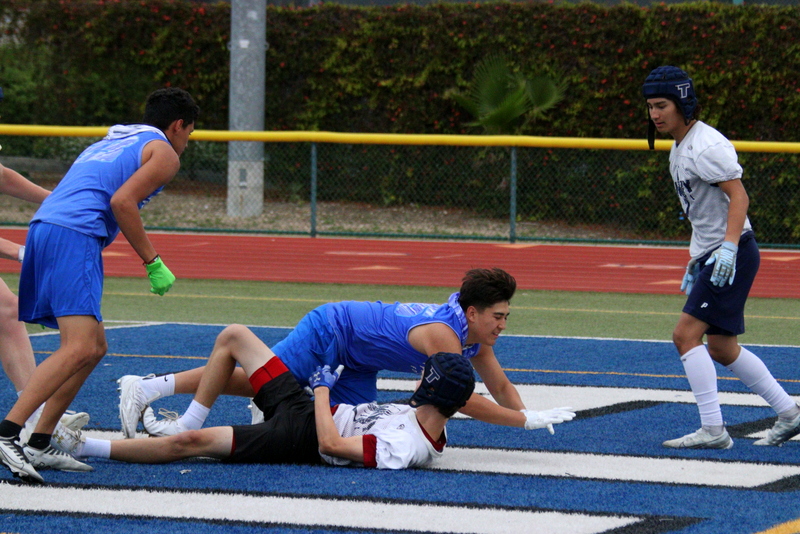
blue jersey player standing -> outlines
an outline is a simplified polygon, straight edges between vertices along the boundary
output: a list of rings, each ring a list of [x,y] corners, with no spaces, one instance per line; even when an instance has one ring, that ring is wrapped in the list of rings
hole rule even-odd
[[[695,432],[663,443],[664,447],[730,449],[734,444],[724,425],[718,394],[715,361],[725,366],[746,385],[765,400],[778,413],[778,419],[765,438],[756,441],[755,445],[780,445],[800,432],[800,408],[777,382],[760,358],[738,343],[738,336],[744,332],[744,307],[760,263],[759,250],[747,214],[749,199],[741,180],[743,172],[732,144],[717,130],[697,119],[699,107],[692,81],[684,71],[672,66],[662,66],[652,71],[642,87],[650,117],[648,141],[653,149],[655,131],[672,136],[675,141],[669,154],[670,172],[684,211],[692,226],[689,261],[681,287],[688,297],[672,336],[700,411],[701,428]]]
[[[174,177],[180,168],[179,158],[186,147],[200,110],[190,95],[180,88],[163,88],[148,96],[141,124],[113,126],[103,140],[93,144],[80,155],[60,183],[44,201],[30,223],[20,281],[19,314],[21,320],[59,329],[61,346],[37,367],[16,403],[0,424],[0,458],[13,474],[26,481],[39,482],[43,480],[35,468],[54,468],[68,470],[86,470],[87,466],[51,446],[51,436],[60,418],[88,376],[106,352],[107,346],[100,308],[103,283],[102,250],[111,243],[120,231],[143,261],[153,292],[162,295],[171,288],[175,278],[161,260],[144,229],[139,209]],[[23,448],[18,440],[21,427],[32,413],[47,401],[33,434]]]
[[[375,401],[377,397],[377,374],[380,369],[419,374],[430,356],[439,353],[457,353],[470,360],[496,402],[474,393],[461,412],[476,419],[492,423],[529,429],[542,428],[571,419],[574,415],[566,408],[538,412],[526,409],[516,388],[506,376],[494,353],[494,345],[505,327],[509,314],[509,304],[516,288],[516,280],[502,269],[473,269],[466,273],[459,291],[442,304],[359,302],[350,301],[327,304],[313,310],[304,317],[288,337],[270,349],[248,329],[240,325],[229,326],[218,335],[211,357],[218,353],[236,353],[242,345],[258,344],[260,350],[269,357],[276,355],[303,387],[317,367],[327,365],[331,369],[344,368],[330,394],[331,403],[356,405]],[[215,374],[204,367],[189,371],[157,377],[124,376],[120,380],[120,416],[125,437],[133,437],[140,419],[144,416],[144,428],[153,435],[161,436],[201,427],[216,397],[206,397],[202,386],[207,374]],[[153,419],[152,410],[145,414],[146,407],[154,400],[177,393],[196,393],[191,405],[179,419]],[[223,393],[251,397],[253,389],[244,370],[233,371]]]

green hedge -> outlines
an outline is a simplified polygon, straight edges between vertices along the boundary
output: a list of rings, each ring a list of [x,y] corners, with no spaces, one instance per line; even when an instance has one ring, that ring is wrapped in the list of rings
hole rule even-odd
[[[800,112],[800,7],[740,6],[703,2],[642,8],[632,5],[609,7],[594,4],[509,3],[437,4],[423,7],[410,5],[367,8],[326,4],[306,9],[268,7],[267,129],[426,133],[480,133],[463,126],[469,120],[445,95],[450,88],[464,88],[477,61],[489,52],[501,50],[521,69],[559,74],[568,84],[567,98],[548,117],[531,126],[527,134],[616,138],[642,135],[645,115],[639,93],[642,78],[655,66],[668,63],[682,66],[693,75],[708,120],[733,139],[799,141],[796,125]],[[170,0],[4,0],[0,5],[0,20],[6,20],[0,72],[8,96],[2,110],[6,122],[75,125],[94,125],[138,118],[144,96],[159,85],[182,85],[195,95],[203,108],[202,128],[227,128],[230,5]]]
[[[646,116],[640,93],[641,81],[654,66],[676,64],[691,72],[703,107],[702,117],[732,139],[800,142],[800,7],[691,3],[654,6],[491,2],[479,4],[406,5],[370,8],[325,4],[309,8],[268,7],[266,128],[272,130],[315,130],[418,133],[482,133],[465,125],[471,119],[446,96],[450,89],[464,89],[476,64],[488,52],[503,51],[520,70],[552,73],[567,82],[566,99],[523,133],[534,135],[623,138],[644,137]],[[2,0],[0,14],[5,37],[0,46],[0,81],[7,98],[0,106],[0,121],[11,124],[95,125],[138,121],[144,96],[157,87],[174,84],[190,90],[204,110],[198,128],[227,129],[229,59],[230,3],[204,4],[173,0]],[[651,203],[639,212],[643,228],[663,228],[664,220],[674,220],[674,206],[655,201],[669,187],[665,155],[621,169],[584,173],[571,164],[550,180],[575,183],[556,192],[572,197],[563,208],[582,212],[582,217],[612,224],[611,205],[596,192],[629,190],[629,202]],[[754,218],[795,242],[800,242],[798,179],[794,159],[754,154],[743,158]],[[481,210],[503,211],[496,192],[483,192],[481,181],[465,175],[461,183],[424,184],[425,200],[446,198],[444,187],[462,190]],[[388,179],[376,194],[368,180],[326,194],[381,198],[384,203],[400,203],[410,195],[402,179]],[[563,210],[543,205],[541,200],[521,198],[520,218],[556,218]],[[22,149],[23,139],[2,141],[12,151]]]

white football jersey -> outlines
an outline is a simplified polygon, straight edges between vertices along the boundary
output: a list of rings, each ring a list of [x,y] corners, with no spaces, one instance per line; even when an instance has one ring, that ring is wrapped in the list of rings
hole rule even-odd
[[[355,406],[344,404],[337,405],[333,414],[334,422],[342,437],[364,436],[364,460],[356,465],[360,465],[382,469],[400,469],[424,465],[441,456],[446,442],[446,432],[437,440],[429,437],[417,420],[415,409],[408,405],[396,404],[380,404],[372,402]],[[325,462],[335,465],[346,465],[354,463],[349,460],[325,455],[321,455]]]
[[[727,227],[729,199],[716,184],[722,182],[741,178],[743,173],[734,147],[719,131],[698,120],[690,129],[680,144],[673,144],[670,154],[670,172],[684,211],[692,226],[692,234],[690,248],[691,257],[697,259],[720,246],[724,239]],[[743,233],[751,229],[750,221],[746,218],[743,229]]]

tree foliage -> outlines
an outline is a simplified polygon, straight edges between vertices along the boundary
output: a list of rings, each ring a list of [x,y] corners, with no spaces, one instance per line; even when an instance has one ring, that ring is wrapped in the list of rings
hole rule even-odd
[[[513,134],[523,130],[530,120],[543,116],[544,112],[556,105],[563,98],[564,88],[548,76],[539,75],[530,77],[518,72],[513,72],[507,59],[501,54],[492,53],[484,58],[477,64],[474,77],[464,93],[452,92],[451,97],[476,119],[465,125],[482,127],[487,134]]]
[[[268,6],[265,124],[268,130],[320,130],[360,132],[475,134],[508,122],[520,134],[564,137],[645,138],[646,116],[640,90],[645,76],[655,67],[670,63],[686,69],[694,80],[703,109],[702,118],[733,140],[800,141],[800,17],[800,6],[735,5],[707,2],[640,6],[501,1],[497,2],[359,7],[325,4],[304,8]],[[6,89],[0,119],[8,124],[99,125],[140,120],[145,95],[160,86],[182,86],[193,94],[202,108],[200,129],[227,129],[228,105],[230,5],[174,0],[1,0],[0,11],[0,84]],[[557,218],[578,210],[584,220],[611,221],[627,204],[644,202],[649,208],[639,211],[640,223],[647,228],[677,233],[673,199],[662,201],[669,178],[665,164],[648,162],[623,168],[609,168],[599,155],[585,155],[578,166],[559,159],[559,153],[546,153],[521,164],[520,187],[530,182],[531,196],[521,195],[520,216]],[[800,185],[794,155],[778,162],[773,155],[743,155],[753,220],[786,237],[782,242],[800,242]],[[499,105],[491,112],[458,104],[449,93],[468,95],[476,67],[488,54],[504,54],[510,79],[506,97],[520,108],[535,80],[529,76],[524,93],[519,73],[538,73],[564,86],[563,98],[543,114],[530,110],[522,114]],[[493,186],[500,179],[466,176],[461,184],[410,169],[407,161],[401,178],[385,180],[380,196],[396,203],[410,196],[401,189],[412,175],[426,188],[441,183],[474,199],[474,206],[507,206]],[[424,198],[439,201],[443,195],[433,190]],[[558,172],[543,173],[558,162]],[[545,207],[543,191],[551,196]]]

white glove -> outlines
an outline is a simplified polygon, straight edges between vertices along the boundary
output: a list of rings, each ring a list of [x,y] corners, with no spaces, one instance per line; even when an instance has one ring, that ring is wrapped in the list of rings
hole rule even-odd
[[[531,410],[521,410],[526,417],[525,428],[527,430],[537,429],[546,427],[551,434],[554,434],[553,424],[558,424],[566,421],[570,421],[577,415],[573,412],[571,407],[562,407],[539,412]]]
[[[21,264],[22,263],[24,258],[25,252],[25,246],[23,245],[21,246],[20,247],[18,253],[18,260]]]
[[[705,265],[715,264],[710,280],[713,285],[721,287],[728,283],[732,285],[736,274],[736,268],[735,268],[738,249],[737,245],[728,241],[724,241],[720,247],[713,252],[710,258],[706,261]]]

